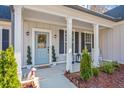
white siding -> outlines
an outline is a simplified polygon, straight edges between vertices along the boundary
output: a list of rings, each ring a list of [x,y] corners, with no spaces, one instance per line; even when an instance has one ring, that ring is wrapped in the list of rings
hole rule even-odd
[[[23,61],[22,66],[26,66],[27,54],[27,46],[30,45],[31,47],[32,41],[32,32],[31,34],[32,28],[36,28],[47,29],[52,31],[52,45],[54,45],[56,54],[56,57],[58,57],[58,62],[63,61],[65,58],[64,59],[65,55],[63,54],[60,55],[59,52],[59,29],[66,28],[65,26],[56,25],[44,23],[42,22],[37,22],[24,20],[24,63]],[[80,28],[81,29],[76,28],[72,28],[76,30],[74,31],[83,32],[87,32],[89,31]],[[27,31],[31,32],[30,33],[30,34],[28,37],[26,34]],[[56,38],[54,38],[54,35],[56,35]],[[88,32],[92,33],[91,32],[91,31]]]
[[[124,38],[124,24],[116,26],[112,29],[108,29],[102,30],[100,32],[100,48],[102,51],[102,55],[104,59],[115,60],[116,60],[121,63],[124,63],[124,40],[123,42]]]

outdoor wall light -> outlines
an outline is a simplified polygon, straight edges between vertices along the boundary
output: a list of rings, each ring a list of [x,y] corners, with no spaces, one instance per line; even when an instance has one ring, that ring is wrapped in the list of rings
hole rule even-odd
[[[28,37],[30,33],[29,32],[28,30],[26,33],[26,34]]]
[[[56,36],[58,35],[54,35],[54,38],[58,37]]]

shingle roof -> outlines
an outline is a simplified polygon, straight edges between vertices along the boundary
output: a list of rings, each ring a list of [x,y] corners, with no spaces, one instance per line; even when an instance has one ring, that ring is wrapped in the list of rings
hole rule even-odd
[[[121,19],[123,18],[118,18],[105,14],[103,14],[90,10],[77,5],[64,5],[67,7],[77,10],[87,13],[89,13],[89,14],[97,16],[103,18],[116,22],[123,20]]]
[[[11,11],[9,6],[0,5],[0,20],[10,21],[11,19]]]
[[[124,5],[120,5],[120,6],[114,8],[110,10],[105,13],[104,14],[117,18],[121,18],[119,19],[124,20]]]

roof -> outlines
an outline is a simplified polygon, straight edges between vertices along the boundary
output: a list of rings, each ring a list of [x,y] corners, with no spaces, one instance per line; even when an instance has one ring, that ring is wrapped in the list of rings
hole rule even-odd
[[[80,11],[91,14],[92,15],[94,15],[99,17],[104,18],[108,20],[110,20],[116,22],[123,20],[124,20],[124,14],[123,9],[124,11],[124,5],[119,5],[121,6],[115,7],[115,8],[110,10],[103,14],[90,10],[80,6],[76,5],[63,5],[65,6],[69,8],[70,8]],[[11,21],[11,10],[10,6],[0,5],[0,20],[5,21]]]
[[[120,5],[120,6],[114,8],[104,13],[104,14],[117,18],[121,18],[119,19],[124,20],[124,5]]]
[[[11,10],[10,6],[0,5],[0,20],[5,21],[11,21]]]
[[[108,20],[110,20],[116,22],[121,21],[123,19],[118,17],[117,18],[113,16],[105,14],[102,14],[88,9],[77,5],[64,5],[67,7],[80,11],[91,14],[92,15],[98,16],[99,17],[104,18]]]

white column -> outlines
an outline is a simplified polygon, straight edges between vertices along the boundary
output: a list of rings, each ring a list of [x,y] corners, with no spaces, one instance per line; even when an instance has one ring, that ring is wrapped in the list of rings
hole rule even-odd
[[[72,72],[72,19],[73,18],[69,17],[67,19],[67,49],[66,62],[66,71]]]
[[[94,60],[93,65],[97,67],[99,66],[99,25],[98,24],[94,24],[94,59],[93,57]]]
[[[23,33],[22,18],[22,6],[17,6],[19,5],[15,6],[14,7],[15,18],[14,22],[15,20],[14,25],[14,30],[15,28],[14,33],[14,49],[16,61],[18,65],[18,72],[19,78],[21,81],[22,75],[21,64],[23,60]]]
[[[0,26],[0,50],[2,50],[2,26]]]

